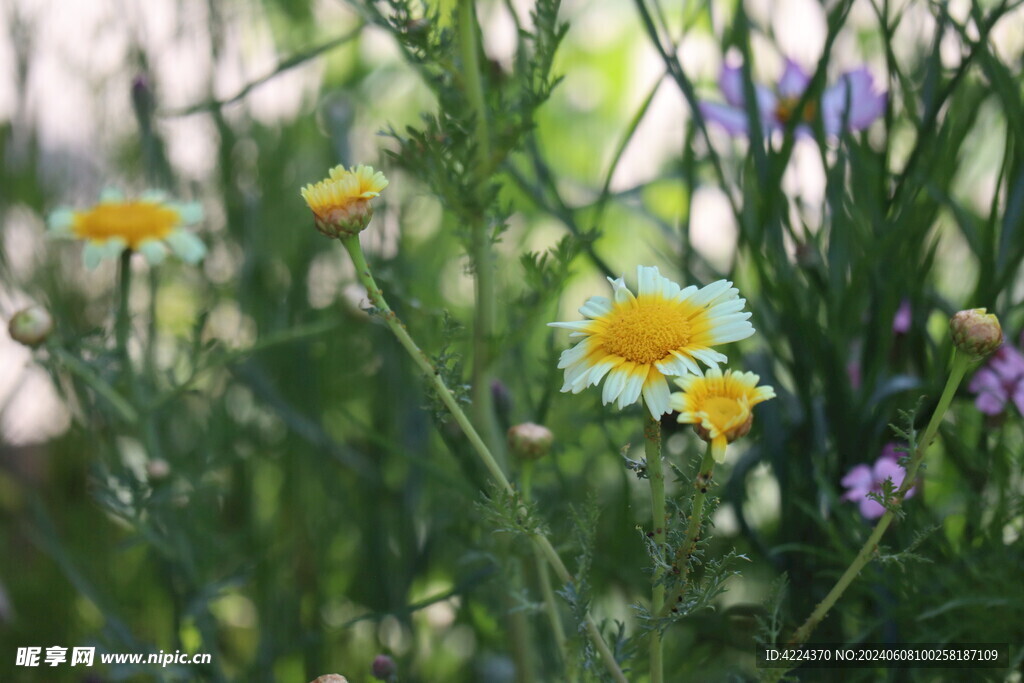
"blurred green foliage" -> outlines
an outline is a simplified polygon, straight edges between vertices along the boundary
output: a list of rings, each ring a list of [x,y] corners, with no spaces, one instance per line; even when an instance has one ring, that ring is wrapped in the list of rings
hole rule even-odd
[[[96,672],[101,680],[308,680],[332,671],[366,682],[376,653],[392,654],[404,681],[563,680],[528,546],[501,532],[478,506],[487,481],[460,432],[435,406],[401,347],[371,315],[343,251],[315,231],[297,190],[337,163],[382,165],[392,181],[363,240],[378,281],[416,340],[489,406],[493,435],[526,420],[547,424],[557,435],[553,455],[535,465],[532,499],[580,584],[559,607],[571,629],[573,608],[587,600],[634,681],[647,679],[639,604],[649,592],[647,491],[619,457],[640,458],[642,411],[605,409],[594,391],[561,395],[557,356],[569,341],[543,324],[571,318],[587,296],[608,293],[601,276],[631,274],[641,262],[687,284],[733,278],[752,309],[756,336],[727,350],[733,367],[755,370],[780,396],[758,408],[753,433],[730,450],[705,558],[742,554],[714,607],[679,616],[665,633],[668,680],[752,680],[758,624],[775,619],[774,636],[784,638],[830,588],[871,530],[838,483],[851,466],[876,460],[902,408],[927,420],[944,383],[951,350],[944,321],[956,309],[985,306],[999,315],[1011,344],[1024,324],[1019,278],[1024,251],[1024,57],[1019,39],[1004,50],[992,36],[1002,22],[1022,22],[1019,2],[975,2],[956,14],[946,3],[857,2],[828,7],[826,46],[852,33],[889,93],[888,113],[867,132],[796,142],[792,133],[734,142],[691,114],[675,122],[643,173],[623,169],[663,97],[693,107],[716,89],[679,62],[680,47],[699,40],[737,51],[755,66],[774,30],[738,3],[693,5],[539,2],[531,15],[515,3],[480,2],[482,84],[490,154],[483,156],[451,3],[426,7],[400,1],[352,3],[344,20],[325,25],[309,2],[206,3],[208,60],[227,64],[226,37],[250,13],[270,27],[278,65],[236,92],[223,93],[208,77],[206,97],[186,107],[165,107],[146,42],[135,38],[120,77],[136,118],[118,122],[106,160],[75,160],[74,150],[49,149],[24,108],[0,126],[0,292],[6,317],[26,298],[47,305],[58,322],[54,337],[34,357],[72,416],[66,431],[44,442],[0,443],[0,585],[13,609],[0,611],[0,680],[35,681],[43,671],[12,666],[18,646],[95,646],[99,652],[212,652],[211,665],[116,667]],[[921,491],[883,541],[891,561],[871,563],[814,635],[821,642],[1008,642],[1015,668],[1024,660],[1024,508],[1024,430],[1013,406],[996,419],[979,413],[963,387],[927,463]],[[82,271],[76,244],[41,241],[47,212],[106,185],[159,186],[204,202],[209,256],[203,266],[136,264],[131,326],[138,387],[128,387],[113,341],[117,294],[115,270]],[[297,112],[268,122],[249,103],[264,85],[318,63],[324,70]],[[193,118],[210,127],[210,173],[183,183],[166,150],[175,123]],[[670,508],[681,511],[701,446],[692,433],[665,417],[665,453],[680,481],[669,480]],[[38,26],[15,5],[7,24],[21,87],[31,76]],[[492,327],[482,338],[473,284],[482,264],[493,268]],[[821,166],[821,198],[787,178],[797,152]],[[698,196],[724,197],[732,219],[698,213]],[[96,386],[129,395],[138,419],[126,419]],[[625,26],[600,40],[576,27],[595,25],[590,13]],[[517,618],[527,620],[526,653],[514,653],[507,634]],[[709,232],[723,235],[726,259],[693,242]],[[93,680],[66,665],[45,673],[48,681]],[[913,313],[908,331],[894,333],[892,320],[905,300]],[[821,77],[839,70],[837,50],[826,50],[817,67]],[[498,57],[498,30],[510,27],[513,57]],[[31,363],[4,359],[5,370],[17,376]],[[1007,671],[974,671],[974,679],[1003,679]],[[862,669],[849,680],[877,680],[881,672]],[[831,680],[827,671],[800,673],[801,680]],[[91,368],[92,380],[73,370],[74,358]],[[573,651],[586,650],[585,638],[571,633]],[[65,187],[66,164],[81,178]]]

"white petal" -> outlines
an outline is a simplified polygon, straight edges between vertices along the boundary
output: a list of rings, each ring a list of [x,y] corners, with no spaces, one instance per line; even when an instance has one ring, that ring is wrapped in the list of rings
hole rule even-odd
[[[557,367],[563,369],[575,364],[584,358],[590,350],[591,344],[590,339],[585,339],[572,348],[565,350],[561,353]]]
[[[194,234],[185,230],[176,230],[168,234],[165,239],[175,253],[186,262],[192,264],[198,263],[206,255],[206,245]]]
[[[640,396],[646,379],[645,375],[632,372],[628,377],[624,387],[618,398],[617,404],[620,409],[632,404],[638,400]]]
[[[691,355],[701,361],[708,365],[710,369],[717,370],[717,363],[726,363],[728,360],[726,356],[718,352],[708,349],[699,349],[691,352]],[[711,376],[709,371],[708,376]]]
[[[54,235],[65,236],[70,236],[74,233],[71,228],[74,223],[75,212],[67,207],[59,207],[50,214],[47,220],[48,227]]]
[[[179,214],[182,225],[193,225],[202,221],[204,213],[201,204],[197,202],[189,202],[185,203],[178,203],[174,207]]]
[[[681,363],[685,366],[690,374],[697,375],[702,375],[700,368],[693,360],[693,359],[686,355],[676,351],[671,351],[672,355]],[[685,374],[684,372],[679,374]]]
[[[606,297],[600,296],[596,296],[588,299],[583,306],[579,309],[579,313],[589,318],[597,318],[607,314],[612,310],[612,302]]]
[[[142,254],[151,265],[156,265],[162,262],[166,256],[167,252],[167,248],[161,241],[154,239],[148,239],[140,243],[137,250]]]
[[[592,326],[593,322],[592,320],[585,320],[587,321],[564,322],[556,322],[548,323],[548,326],[557,328],[566,329],[577,332],[586,332]]]
[[[168,195],[165,191],[158,189],[149,189],[142,193],[139,198],[142,201],[156,203],[163,203],[168,199]]]
[[[613,280],[609,279],[614,289],[614,299],[616,303],[623,304],[635,300],[634,296],[625,285],[624,280],[620,278]]]
[[[101,244],[105,257],[114,259],[118,258],[127,247],[127,242],[122,238],[118,237],[114,237]]]
[[[610,372],[605,382],[602,392],[602,402],[606,405],[616,400],[622,391],[630,374],[632,363],[626,363]]]
[[[661,276],[657,267],[637,266],[638,295],[647,295],[656,294],[661,292],[661,282],[664,278]]]
[[[664,375],[671,376],[676,376],[690,374],[690,367],[692,361],[687,362],[677,357],[674,357],[655,363],[655,367]]]
[[[713,303],[719,300],[729,300],[738,296],[738,290],[731,288],[733,283],[726,280],[720,280],[707,285],[697,292],[689,301],[696,306],[702,306]]]
[[[671,412],[670,401],[670,393],[668,383],[660,374],[653,379],[649,379],[643,387],[643,394],[644,400],[652,416],[657,420],[661,415]]]
[[[715,343],[723,344],[742,340],[748,338],[753,335],[755,331],[752,325],[745,321],[714,328],[714,335]]]
[[[83,260],[87,269],[93,270],[98,266],[105,256],[106,252],[103,244],[90,241],[91,242],[87,242],[83,250]]]
[[[605,375],[623,362],[622,359],[616,357],[601,362],[594,366],[590,374],[588,381],[589,386],[598,384]]]
[[[742,311],[746,303],[746,299],[738,299],[728,300],[718,303],[709,310],[709,315],[715,318]]]
[[[103,190],[100,195],[100,202],[106,203],[113,202],[119,202],[124,200],[124,194],[120,189],[109,187]]]

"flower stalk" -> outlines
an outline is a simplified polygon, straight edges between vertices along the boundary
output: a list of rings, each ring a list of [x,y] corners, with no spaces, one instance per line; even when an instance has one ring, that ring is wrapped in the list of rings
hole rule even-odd
[[[507,494],[514,496],[515,491],[494,456],[460,406],[431,360],[418,346],[395,313],[391,309],[375,281],[367,264],[357,235],[343,235],[339,239],[352,259],[359,281],[366,289],[371,302],[376,308],[378,313],[419,368],[428,378],[436,393],[453,417],[496,484]],[[615,681],[623,683],[627,680],[592,617],[588,613],[585,617],[585,628],[607,669]],[[563,583],[574,583],[574,579],[548,538],[543,533],[535,533],[531,537],[536,547]]]
[[[882,516],[853,561],[824,599],[819,603],[808,618],[793,634],[789,643],[796,645],[804,643],[865,565],[873,558],[877,551],[878,543],[893,520],[908,491],[912,488],[928,447],[934,439],[939,427],[956,391],[971,363],[971,359],[965,354],[955,351],[948,380],[934,412],[907,466],[904,480],[893,496],[890,506]]]
[[[577,679],[575,669],[569,652],[567,640],[562,620],[557,608],[557,601],[552,586],[547,564],[544,557],[539,548],[535,545],[533,549],[535,566],[544,606],[545,614],[550,626],[563,667],[563,672],[567,683],[574,683]],[[520,472],[520,484],[524,502],[529,503],[532,498],[532,480],[535,464],[534,460],[523,460]]]
[[[665,480],[661,454],[661,421],[647,414],[644,429],[647,476],[651,491],[652,503],[653,542],[658,550],[656,557],[663,551],[665,544],[666,528]],[[660,683],[664,682],[662,635],[660,628],[656,626],[651,632],[649,647],[651,683]],[[653,580],[651,614],[660,614],[664,606],[665,595],[664,570],[661,562],[656,562]]]
[[[489,371],[491,360],[491,341],[494,335],[495,319],[494,304],[495,296],[494,259],[486,223],[481,216],[473,216],[474,223],[471,227],[471,257],[474,269],[475,297],[475,314],[473,335],[472,382],[473,415],[476,423],[482,431],[491,450],[500,455],[502,444],[493,410],[493,402],[490,390]],[[475,126],[475,172],[485,177],[491,156],[490,135],[480,62],[478,27],[473,0],[459,0],[457,14],[458,36],[464,88]]]
[[[713,476],[715,461],[712,445],[709,441],[707,449],[699,466],[698,472],[694,482],[694,491],[686,535],[683,542],[678,548],[672,565],[680,569],[682,583],[676,592],[672,601],[665,605],[659,613],[660,617],[666,617],[670,611],[682,598],[689,567],[689,560],[695,551],[700,537],[703,519],[703,510],[707,496],[707,491]]]

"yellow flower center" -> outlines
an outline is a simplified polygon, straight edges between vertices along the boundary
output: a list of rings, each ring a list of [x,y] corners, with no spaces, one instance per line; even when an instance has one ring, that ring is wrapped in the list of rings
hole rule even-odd
[[[680,349],[689,344],[692,332],[688,308],[663,299],[651,297],[638,297],[635,302],[619,305],[605,318],[606,326],[599,335],[602,346],[606,351],[638,364],[650,364],[665,359],[671,351]]]
[[[705,412],[712,423],[721,429],[730,424],[736,418],[741,416],[744,412],[743,406],[735,399],[722,396],[717,396],[706,399],[702,407]]]
[[[144,201],[126,201],[101,203],[87,211],[77,213],[73,226],[75,234],[84,239],[103,241],[115,238],[123,239],[129,248],[136,249],[141,242],[150,239],[163,239],[180,223],[180,216],[178,212],[159,203]]]
[[[797,114],[796,110],[801,97],[790,97],[788,98],[779,98],[775,111],[775,116],[781,123],[786,124]],[[806,123],[813,123],[815,117],[817,112],[817,106],[815,102],[809,101],[800,114],[800,119]]]

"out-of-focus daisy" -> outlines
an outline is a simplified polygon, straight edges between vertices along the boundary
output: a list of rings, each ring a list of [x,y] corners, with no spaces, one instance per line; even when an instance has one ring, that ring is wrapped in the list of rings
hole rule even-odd
[[[620,409],[634,403],[642,396],[652,416],[657,418],[669,411],[669,387],[665,377],[701,372],[697,361],[713,367],[728,360],[714,346],[745,339],[755,332],[748,320],[751,314],[742,310],[745,304],[730,281],[720,280],[699,289],[694,285],[684,288],[661,275],[656,267],[638,266],[638,294],[634,295],[626,286],[622,278],[611,280],[614,298],[592,297],[578,311],[588,319],[576,322],[555,322],[548,325],[570,330],[573,336],[584,339],[561,354],[558,367],[565,370],[563,392],[579,393],[589,386],[598,384],[607,375],[602,394],[603,404],[615,402]]]
[[[716,367],[708,370],[703,376],[698,374],[685,376],[675,381],[683,391],[672,393],[670,400],[671,408],[679,412],[678,423],[693,424],[695,430],[701,438],[711,444],[713,457],[719,463],[724,462],[727,445],[736,439],[746,435],[750,430],[753,420],[752,407],[776,396],[772,386],[758,386],[759,376],[749,372],[722,371]]]
[[[867,497],[869,493],[881,493],[883,484],[887,479],[891,479],[893,486],[899,488],[903,483],[906,473],[904,469],[898,462],[899,455],[898,444],[891,442],[886,444],[874,465],[860,464],[852,468],[841,480],[842,486],[849,490],[841,497],[845,500],[858,503],[861,515],[867,519],[876,519],[884,514],[885,508],[875,500]],[[916,485],[908,490],[905,498],[910,498],[916,491]]]
[[[810,126],[820,112],[826,134],[835,138],[842,132],[863,130],[885,113],[887,94],[875,92],[873,77],[865,66],[842,74],[837,81],[823,92],[820,101],[810,100],[802,111],[797,111],[797,107],[810,82],[810,75],[791,59],[787,59],[783,75],[774,89],[758,84],[754,85],[757,103],[756,110],[760,113],[762,130],[766,133],[783,130],[794,117],[800,120],[795,129],[795,135],[809,138],[812,134]],[[727,103],[702,102],[699,107],[704,118],[720,125],[732,135],[749,135],[749,123],[745,100],[741,66],[725,65],[720,75],[719,87]]]
[[[94,268],[105,258],[117,258],[126,248],[141,253],[152,264],[160,263],[171,250],[188,263],[198,263],[206,253],[206,247],[198,237],[184,228],[202,220],[202,210],[198,203],[185,203],[170,201],[162,191],[149,191],[136,198],[127,198],[118,190],[105,190],[98,203],[86,209],[76,210],[64,207],[58,208],[49,216],[48,223],[51,232],[58,236],[81,239],[86,242],[83,254],[85,265],[90,269]]]
[[[976,406],[979,411],[987,415],[998,415],[1005,410],[1007,402],[1012,401],[1020,413],[1024,416],[1024,354],[1009,344],[1003,344],[990,358],[984,367],[975,374],[968,386],[970,392],[977,394]]]
[[[329,177],[314,184],[307,184],[301,191],[301,195],[314,214],[317,229],[326,236],[336,238],[346,235],[354,235],[365,229],[372,217],[373,209],[369,202],[388,185],[388,181],[383,174],[366,165],[360,165],[347,170],[342,164],[329,170]]]

